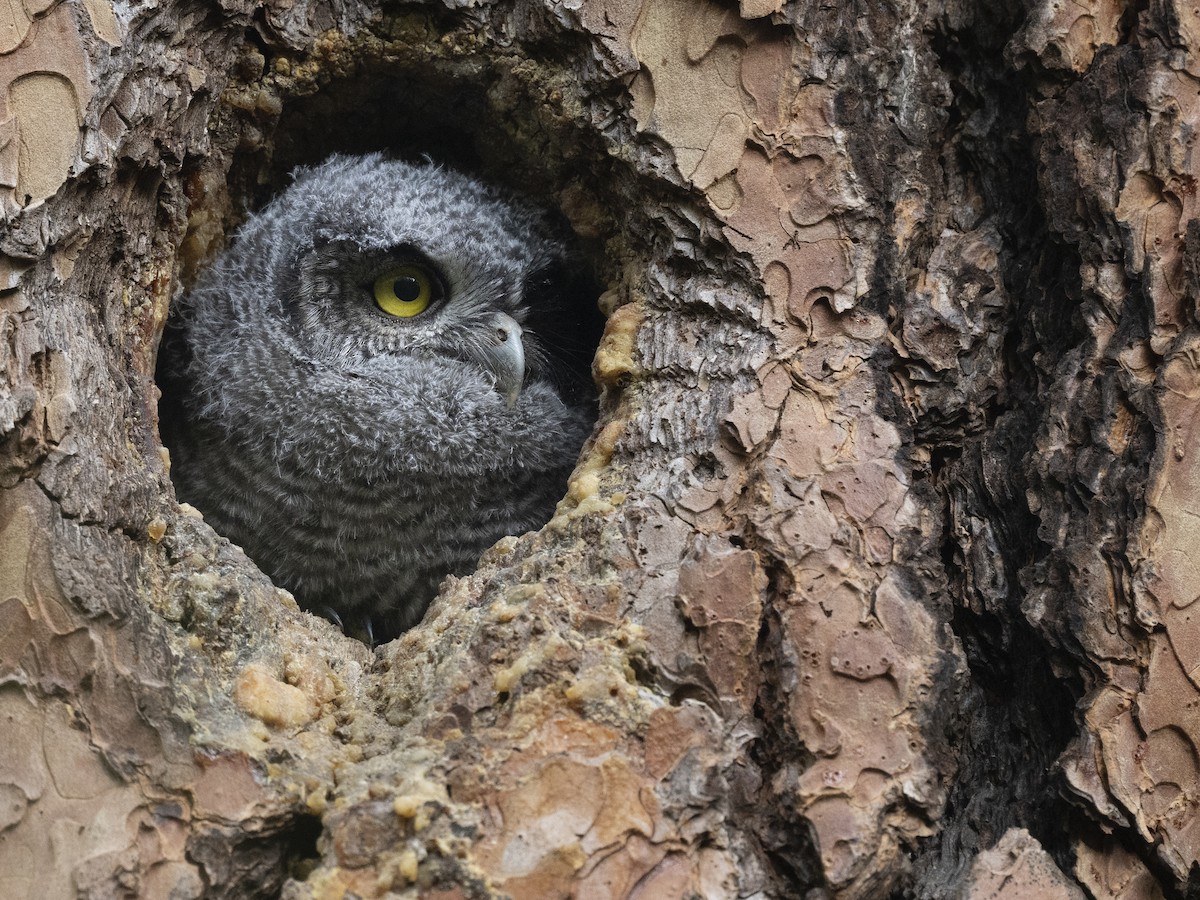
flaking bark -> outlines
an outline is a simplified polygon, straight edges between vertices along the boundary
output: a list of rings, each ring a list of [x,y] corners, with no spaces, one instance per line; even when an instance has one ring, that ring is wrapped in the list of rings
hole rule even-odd
[[[1195,131],[1200,127],[1200,18],[1180,2],[786,4],[783,0],[619,0],[375,5],[357,0],[135,6],[71,0],[13,7],[0,24],[0,365],[0,894],[6,897],[1062,897],[1127,898],[1181,895],[1200,859],[1200,736],[1195,627],[1200,491],[1193,436],[1199,385]],[[306,613],[174,497],[157,433],[156,347],[171,301],[245,213],[281,186],[293,165],[372,148],[436,158],[519,188],[563,212],[596,263],[608,325],[594,361],[602,416],[554,520],[538,533],[501,541],[470,577],[448,582],[421,626],[374,652]]]

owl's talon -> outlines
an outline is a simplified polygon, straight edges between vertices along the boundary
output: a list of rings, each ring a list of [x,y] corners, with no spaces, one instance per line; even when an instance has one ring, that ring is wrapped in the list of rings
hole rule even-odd
[[[329,606],[321,606],[316,612],[336,626],[345,636],[359,640],[373,649],[377,645],[373,622],[369,616],[355,617],[351,618],[349,628],[346,622],[336,610]]]

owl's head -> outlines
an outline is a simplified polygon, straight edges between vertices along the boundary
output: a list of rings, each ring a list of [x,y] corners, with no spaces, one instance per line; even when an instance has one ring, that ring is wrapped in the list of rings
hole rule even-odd
[[[579,290],[584,280],[574,275],[567,250],[539,211],[473,179],[431,164],[418,165],[371,156],[332,158],[318,167],[298,171],[294,184],[248,224],[238,237],[237,257],[261,256],[261,265],[250,266],[259,282],[251,302],[270,301],[299,353],[334,362],[348,371],[370,376],[400,353],[449,358],[480,366],[492,376],[497,390],[511,407],[526,377],[568,376],[570,366],[554,363],[552,330],[561,330],[563,313],[579,308],[578,297],[562,296]]]

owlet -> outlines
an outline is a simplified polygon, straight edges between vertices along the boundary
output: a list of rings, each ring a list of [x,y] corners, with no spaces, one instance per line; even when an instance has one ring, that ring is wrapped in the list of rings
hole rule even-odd
[[[595,324],[595,304],[566,245],[542,213],[470,177],[430,164],[412,164],[371,156],[335,158],[297,173],[293,184],[239,230],[233,242],[181,300],[164,343],[160,379],[164,393],[163,428],[178,496],[201,510],[212,527],[239,545],[269,576],[311,610],[325,613],[353,633],[390,637],[419,620],[446,574],[470,572],[482,551],[501,537],[539,528],[550,516],[595,417],[584,350]]]

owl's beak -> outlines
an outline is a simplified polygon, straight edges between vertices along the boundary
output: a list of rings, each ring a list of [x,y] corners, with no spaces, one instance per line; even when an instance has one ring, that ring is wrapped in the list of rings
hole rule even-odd
[[[522,336],[523,330],[520,324],[504,313],[495,312],[489,321],[490,334],[486,351],[487,362],[496,379],[496,388],[509,408],[514,408],[521,390],[525,372],[525,357]]]

